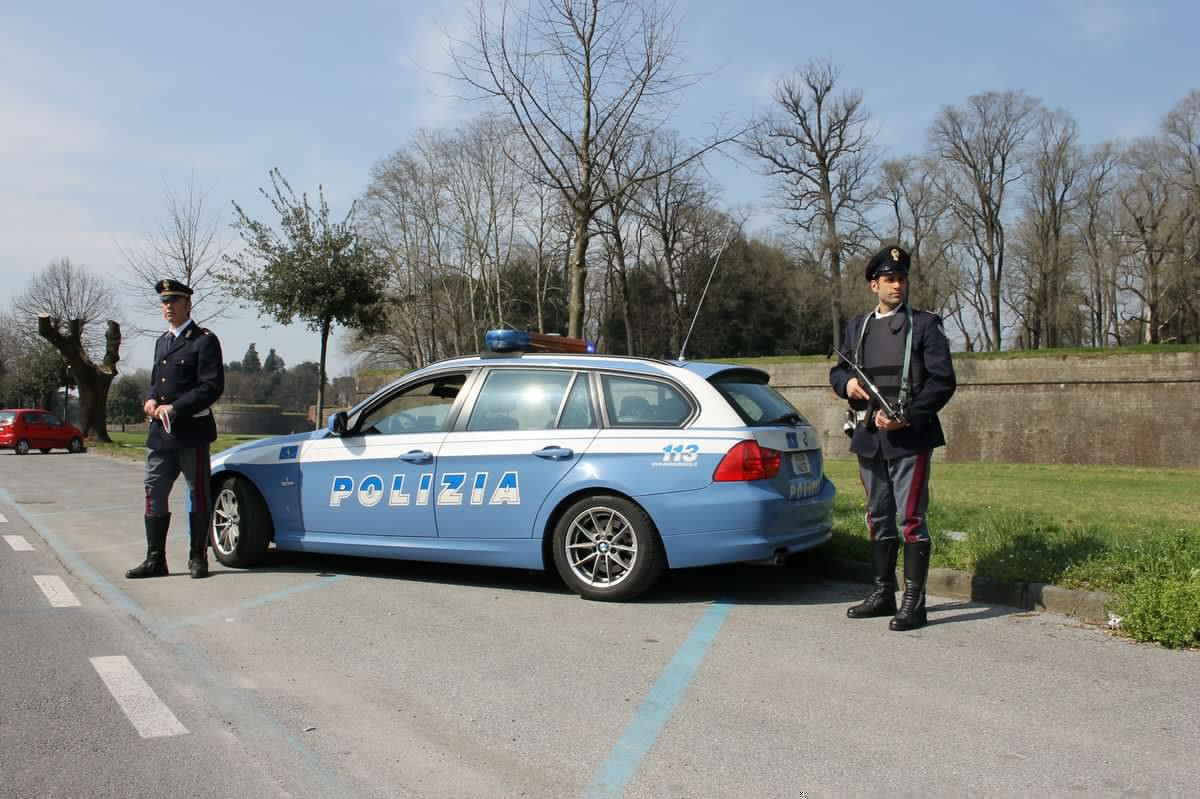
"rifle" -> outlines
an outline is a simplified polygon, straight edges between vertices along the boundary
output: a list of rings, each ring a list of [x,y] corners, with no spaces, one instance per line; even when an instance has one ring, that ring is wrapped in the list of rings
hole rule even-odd
[[[895,421],[904,421],[904,412],[903,408],[892,406],[884,397],[878,388],[852,358],[835,346],[830,355],[835,353],[844,361],[854,374],[860,386],[867,392],[875,406],[884,412],[886,416]]]

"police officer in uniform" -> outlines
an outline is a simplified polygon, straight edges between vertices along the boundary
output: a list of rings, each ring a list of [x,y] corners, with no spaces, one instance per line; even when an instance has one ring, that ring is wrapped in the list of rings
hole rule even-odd
[[[892,419],[876,405],[842,359],[830,372],[830,384],[837,395],[849,400],[856,416],[849,450],[857,455],[861,479],[867,493],[867,523],[874,569],[874,588],[863,602],[847,610],[849,618],[894,616],[889,625],[892,630],[910,630],[926,625],[925,590],[931,546],[926,522],[932,449],[945,444],[945,437],[937,415],[955,392],[956,380],[946,336],[938,315],[910,308],[906,301],[910,255],[897,245],[883,248],[869,260],[864,274],[878,302],[875,309],[854,318],[847,324],[844,341],[848,352],[893,409],[900,408],[900,419]],[[904,595],[897,609],[895,574],[901,535],[904,548]]]
[[[221,349],[217,337],[191,320],[193,289],[177,280],[165,279],[155,284],[170,329],[157,340],[150,384],[143,408],[150,421],[145,477],[145,527],[148,551],[144,562],[126,573],[127,578],[167,576],[165,544],[170,523],[169,494],[180,472],[187,481],[190,542],[188,567],[192,578],[208,577],[207,548],[211,515],[210,494],[210,445],[217,435],[211,406],[224,392],[224,371]]]

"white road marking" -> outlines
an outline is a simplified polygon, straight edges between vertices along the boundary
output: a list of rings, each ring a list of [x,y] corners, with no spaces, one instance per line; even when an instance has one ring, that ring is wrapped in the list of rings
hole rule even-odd
[[[61,577],[52,575],[35,575],[34,580],[45,595],[52,607],[77,607],[81,605],[79,601],[67,586]]]
[[[0,514],[0,523],[7,523],[8,519],[1,513]]]
[[[123,656],[90,657],[91,663],[120,707],[142,738],[164,737],[187,734],[188,730],[178,720],[171,711],[159,698],[128,659]]]
[[[33,551],[34,547],[21,535],[4,535],[4,539],[14,551]]]

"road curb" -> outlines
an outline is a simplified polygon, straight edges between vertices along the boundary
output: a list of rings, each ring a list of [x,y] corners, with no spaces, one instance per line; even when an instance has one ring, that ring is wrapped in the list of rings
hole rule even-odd
[[[1054,613],[1074,617],[1089,623],[1107,624],[1109,618],[1106,606],[1114,600],[1114,596],[1103,592],[1066,588],[1051,584],[1001,581],[959,570],[944,568],[930,568],[926,590],[932,594],[985,603],[1005,605],[1019,609]],[[831,558],[824,561],[824,574],[830,577],[868,583],[874,579],[871,564],[857,561]],[[898,574],[898,584],[902,584],[902,574]]]

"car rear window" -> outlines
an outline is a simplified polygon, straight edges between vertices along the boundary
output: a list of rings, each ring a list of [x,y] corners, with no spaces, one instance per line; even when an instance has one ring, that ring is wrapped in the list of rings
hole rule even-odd
[[[710,382],[733,407],[749,426],[766,426],[780,424],[797,424],[806,423],[805,419],[785,397],[768,384],[768,375],[755,371],[739,371],[735,370],[720,373],[710,378]]]
[[[11,425],[15,418],[15,414],[12,412],[0,412],[0,425]]]

